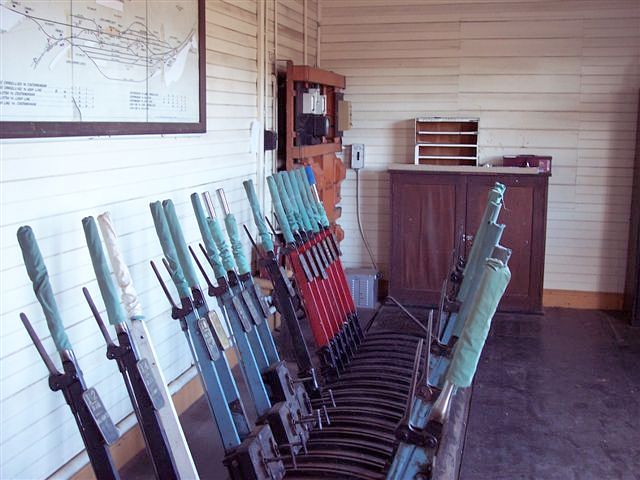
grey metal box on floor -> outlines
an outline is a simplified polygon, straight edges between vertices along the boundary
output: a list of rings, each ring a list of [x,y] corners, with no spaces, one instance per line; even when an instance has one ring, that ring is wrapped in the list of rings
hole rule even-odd
[[[346,273],[351,293],[357,308],[365,308],[372,309],[376,306],[378,294],[378,272],[372,268],[347,268]]]

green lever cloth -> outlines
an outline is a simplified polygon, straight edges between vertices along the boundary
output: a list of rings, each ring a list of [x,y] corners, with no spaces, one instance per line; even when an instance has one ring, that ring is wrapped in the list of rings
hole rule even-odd
[[[162,202],[170,232],[177,252],[178,258],[186,278],[188,285],[193,288],[198,288],[199,284],[197,275],[195,271],[192,259],[188,250],[187,242],[185,241],[182,229],[173,204],[172,200],[168,199]]]
[[[302,192],[304,192],[304,197],[306,197],[312,217],[321,225],[322,224],[319,212],[318,212],[316,203],[314,195],[312,191],[312,184],[308,174],[308,171],[312,173],[311,167],[303,167],[295,170],[300,181],[300,187]]]
[[[289,244],[296,243],[294,238],[280,199],[277,186],[273,176],[267,178],[268,186],[272,199],[274,210],[282,231],[286,243]]]
[[[330,225],[330,223],[324,207],[320,201],[315,199],[317,198],[312,193],[313,202],[315,206],[317,214],[323,227],[327,229]],[[310,188],[314,185],[316,185],[316,180],[311,166],[305,166],[305,172],[307,176],[308,183]]]
[[[207,220],[208,225],[213,238],[219,251],[223,266],[226,271],[234,271],[236,266],[232,253],[225,239],[224,235],[217,219],[208,217]]]
[[[171,277],[181,298],[185,298],[190,296],[189,287],[185,279],[183,271],[180,265],[174,243],[171,236],[164,211],[160,202],[158,201],[150,204],[150,208],[154,222],[156,232],[162,247],[164,256],[167,260]]]
[[[322,227],[327,228],[331,225],[323,205],[320,201],[316,199],[314,194],[311,193],[317,216],[319,217]]]
[[[197,193],[193,193],[190,198],[192,203],[205,248],[206,252],[215,274],[216,278],[222,278],[225,276],[226,272],[220,260],[220,254],[211,233],[211,231],[207,222],[207,218],[204,212],[199,195]]]
[[[510,280],[511,276],[509,268],[500,261],[495,259],[488,259],[485,265],[483,274],[476,292],[472,300],[472,307],[467,318],[461,335],[456,344],[454,355],[446,375],[446,379],[455,385],[462,388],[470,386],[485,342],[498,304]]]
[[[489,194],[489,200],[486,206],[481,220],[475,235],[470,251],[468,255],[464,272],[465,276],[470,275],[482,265],[485,257],[481,257],[479,254],[480,247],[486,234],[487,225],[497,219],[501,206],[501,197],[495,197],[495,191],[491,190]],[[462,300],[466,298],[467,290],[471,285],[469,283],[460,286],[457,299]],[[492,198],[497,198],[497,201],[493,201]]]
[[[312,219],[309,216],[301,195],[296,177],[293,171],[287,173],[284,179],[287,190],[290,190],[292,198],[294,199],[298,209],[304,230],[307,232],[313,231]]]
[[[252,210],[254,221],[258,230],[261,239],[261,243],[265,250],[270,252],[274,250],[274,244],[264,219],[262,213],[252,180],[245,180],[243,184]]]
[[[315,210],[313,207],[313,200],[308,185],[305,173],[303,169],[299,168],[292,171],[294,190],[296,190],[300,196],[305,210],[309,218],[312,231],[315,233],[319,232],[319,228],[320,222]]]
[[[288,171],[280,171],[277,175],[277,183],[280,182],[284,191],[286,197],[290,204],[291,209],[295,216],[300,231],[304,230],[304,225],[303,225],[298,205],[293,196],[293,192],[291,186],[291,181],[288,182]]]
[[[469,292],[477,285],[478,275],[480,275],[484,266],[484,262],[491,256],[493,249],[499,242],[505,226],[496,224],[491,222],[486,224],[482,235],[474,239],[472,251],[473,255],[469,254],[469,259],[464,271],[463,280],[458,292],[457,300],[464,302],[469,296]]]
[[[126,319],[126,315],[119,300],[115,287],[113,283],[96,224],[94,217],[85,217],[82,222],[86,240],[96,277],[103,300],[105,304],[109,322],[114,325],[125,323]]]
[[[288,172],[284,171],[281,171],[276,174],[276,182],[280,188],[284,191],[285,197],[283,197],[281,192],[281,198],[286,198],[290,205],[291,210],[294,215],[300,231],[304,228],[302,223],[299,209],[297,204],[293,196],[291,187],[291,183],[287,181],[288,179]]]
[[[330,224],[326,211],[324,208],[323,204],[319,201],[315,201],[316,207],[316,209],[320,218],[321,223],[323,227],[327,228],[331,225]]]
[[[17,236],[28,275],[33,284],[33,288],[36,296],[41,306],[47,322],[48,327],[57,350],[59,352],[72,349],[71,344],[65,331],[57,306],[50,283],[47,270],[36,240],[30,226],[21,226],[17,232]]]
[[[229,213],[224,220],[228,236],[231,244],[232,250],[237,266],[239,275],[243,275],[251,271],[250,265],[244,253],[244,247],[241,241],[236,220],[233,214]]]
[[[294,207],[286,191],[282,177],[283,176],[277,175],[273,175],[275,180],[283,207],[288,221],[291,229],[294,234],[300,230],[300,226],[296,218]]]

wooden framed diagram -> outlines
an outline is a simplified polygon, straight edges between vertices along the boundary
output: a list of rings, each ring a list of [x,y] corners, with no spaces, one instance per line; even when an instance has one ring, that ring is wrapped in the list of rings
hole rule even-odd
[[[160,2],[152,0],[1,0],[0,5],[0,43],[2,47],[0,62],[0,138],[150,134],[200,133],[206,131],[205,72],[205,0],[168,0]]]

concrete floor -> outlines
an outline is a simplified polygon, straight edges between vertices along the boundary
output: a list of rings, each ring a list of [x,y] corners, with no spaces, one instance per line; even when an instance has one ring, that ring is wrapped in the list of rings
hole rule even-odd
[[[640,329],[630,327],[623,321],[605,312],[548,308],[544,316],[498,314],[494,320],[474,383],[459,475],[459,480],[573,479],[577,480],[602,479],[640,480]],[[222,464],[223,450],[205,401],[201,399],[180,417],[201,478],[223,479],[228,477]],[[121,470],[123,480],[152,478],[151,466],[143,452]]]
[[[513,315],[496,315],[489,338],[482,356],[473,389],[460,475],[460,480],[488,480],[543,479],[547,480],[640,479],[640,329],[630,327],[626,322],[607,312],[563,309],[547,309],[545,316]]]

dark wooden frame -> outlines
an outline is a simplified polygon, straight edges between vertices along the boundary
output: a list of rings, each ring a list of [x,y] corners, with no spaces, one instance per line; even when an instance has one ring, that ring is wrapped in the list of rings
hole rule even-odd
[[[634,166],[631,204],[629,224],[629,236],[623,309],[629,314],[630,323],[634,326],[640,326],[640,101],[639,99],[638,108],[636,138]]]
[[[143,122],[86,122],[0,121],[0,138],[30,138],[55,137],[128,135],[206,133],[206,40],[205,0],[198,0],[198,32],[199,102],[199,121],[187,123]]]
[[[324,143],[315,145],[295,146],[294,110],[295,90],[294,86],[295,82],[317,83],[333,90],[343,90],[346,85],[346,78],[333,72],[304,65],[295,65],[288,60],[286,74],[285,108],[286,122],[285,137],[286,159],[286,170],[292,170],[296,161],[301,161],[305,159],[326,154],[340,152],[342,148],[342,137],[328,137]],[[334,110],[333,97],[329,94],[328,103],[329,109]],[[330,110],[329,115],[333,116],[335,114]],[[332,127],[336,123],[335,118]]]

